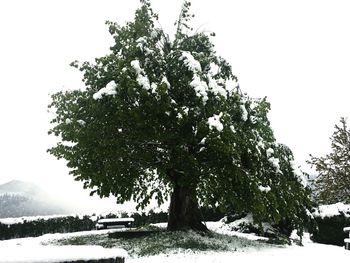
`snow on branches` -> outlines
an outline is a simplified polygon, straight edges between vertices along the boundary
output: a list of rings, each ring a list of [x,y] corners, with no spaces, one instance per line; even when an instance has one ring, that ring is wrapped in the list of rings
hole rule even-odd
[[[140,61],[138,60],[132,60],[130,64],[135,71],[137,76],[136,79],[137,83],[143,88],[147,90],[151,90],[151,87],[150,82],[145,72],[141,67],[140,65]]]
[[[96,100],[98,100],[102,99],[103,96],[113,96],[117,94],[116,89],[117,85],[114,81],[110,81],[105,87],[101,89],[97,92],[93,94],[93,98]]]

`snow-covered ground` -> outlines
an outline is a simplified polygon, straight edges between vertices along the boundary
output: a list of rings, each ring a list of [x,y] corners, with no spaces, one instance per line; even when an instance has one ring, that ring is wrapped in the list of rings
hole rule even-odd
[[[217,263],[240,262],[267,262],[272,263],[291,262],[295,263],[308,262],[330,262],[336,259],[339,262],[348,262],[350,258],[350,251],[338,246],[319,244],[311,241],[308,233],[305,233],[303,237],[303,246],[295,245],[297,244],[282,246],[270,247],[263,247],[259,246],[255,247],[243,247],[234,252],[200,252],[187,251],[179,253],[161,254],[153,256],[138,258],[129,258],[126,262],[135,263],[173,263],[186,262]],[[229,230],[223,222],[220,221],[216,222],[206,222],[207,227],[211,230],[226,235],[232,235],[253,240],[265,240],[266,238],[257,236],[254,234],[247,234]],[[165,224],[161,223],[159,224],[153,224],[159,227],[165,227]],[[292,238],[297,238],[296,234],[294,231]]]
[[[86,236],[93,235],[102,235],[117,231],[121,231],[122,230],[111,229],[107,229],[105,230],[101,230],[83,231],[71,233],[63,233],[47,234],[37,237],[19,238],[7,240],[0,241],[0,250],[7,246],[23,246],[40,245],[49,243],[52,241],[74,237]]]
[[[230,252],[210,252],[194,253],[190,251],[184,253],[174,254],[165,254],[140,258],[127,259],[127,263],[176,263],[183,262],[220,263],[243,262],[265,262],[274,263],[291,262],[295,263],[314,262],[331,262],[335,260],[338,262],[348,262],[350,258],[350,251],[348,251],[343,248],[335,246],[310,243],[305,243],[303,247],[294,245],[281,248],[270,248],[255,250],[257,249],[251,248],[244,251]]]
[[[15,246],[9,246],[5,248],[0,246],[0,263],[36,263],[65,262],[75,260],[82,260],[86,261],[93,260],[115,258],[120,257],[127,258],[127,253],[124,249],[114,248],[109,249],[98,246],[52,246],[30,245],[24,246],[19,245]]]
[[[132,257],[127,257],[126,251],[118,248],[112,249],[107,249],[97,246],[43,246],[42,243],[49,243],[52,241],[64,238],[92,235],[102,235],[116,230],[101,230],[99,231],[88,231],[64,234],[47,234],[40,237],[32,238],[25,238],[0,241],[0,263],[23,262],[51,262],[55,260],[69,257],[73,259],[83,259],[106,258],[112,256],[126,256],[127,263],[161,263],[198,262],[209,263],[232,262],[267,262],[271,263],[290,262],[329,262],[336,259],[339,262],[347,262],[350,258],[350,252],[341,247],[336,246],[319,244],[311,242],[306,234],[303,239],[304,246],[293,245],[289,246],[253,246],[238,248],[237,251],[225,252],[217,252],[213,251],[201,252],[195,252],[188,250],[174,251],[170,253],[138,258]],[[222,222],[207,222],[207,226],[213,231],[248,238],[252,240],[259,239],[259,237],[248,234],[241,234],[222,228]],[[162,224],[157,225],[162,227]]]
[[[103,235],[114,231],[116,230],[95,230],[93,231],[86,231],[71,233],[67,233],[63,234],[59,233],[53,234],[47,234],[37,237],[12,239],[3,241],[0,241],[0,263],[37,263],[62,262],[70,260],[89,260],[120,257],[127,257],[127,252],[123,249],[118,248],[108,249],[98,246],[50,246],[52,245],[45,246],[41,244],[64,238],[93,235]]]

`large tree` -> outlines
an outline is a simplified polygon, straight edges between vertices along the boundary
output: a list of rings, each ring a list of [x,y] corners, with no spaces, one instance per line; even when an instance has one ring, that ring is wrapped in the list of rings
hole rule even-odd
[[[72,175],[101,197],[116,196],[118,203],[134,199],[142,209],[154,198],[160,204],[170,199],[168,230],[189,229],[205,230],[198,206],[217,207],[224,211],[251,212],[258,223],[264,220],[277,223],[288,220],[293,226],[300,227],[307,216],[306,212],[309,205],[308,193],[301,180],[302,176],[293,165],[293,155],[287,147],[276,142],[267,117],[270,106],[266,99],[253,99],[242,93],[227,61],[217,55],[211,40],[211,36],[201,32],[194,33],[188,25],[191,15],[189,11],[190,3],[185,2],[178,21],[174,41],[157,25],[158,16],[152,11],[149,1],[141,1],[142,5],[136,12],[134,20],[123,27],[108,21],[109,30],[115,42],[106,56],[98,58],[92,63],[72,63],[83,72],[86,89],[60,92],[53,95],[50,106],[56,113],[50,132],[59,137],[61,141],[48,151],[56,157],[66,159]]]
[[[335,125],[335,130],[331,138],[331,152],[323,157],[317,157],[311,156],[309,163],[315,168],[318,173],[318,176],[315,181],[315,187],[316,199],[322,204],[330,204],[339,202],[350,203],[350,130],[347,126],[346,119],[341,117],[339,125]]]

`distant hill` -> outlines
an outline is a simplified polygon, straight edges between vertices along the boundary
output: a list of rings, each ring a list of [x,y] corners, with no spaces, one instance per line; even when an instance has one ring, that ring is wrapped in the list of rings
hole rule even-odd
[[[14,180],[7,183],[0,185],[0,218],[12,217],[31,216],[62,214],[67,212],[63,207],[59,205],[46,193],[41,188],[36,185],[32,183]]]
[[[29,182],[25,182],[17,180],[14,180],[7,183],[0,185],[0,193],[15,194],[28,195],[33,196],[39,194],[40,192],[44,192],[38,186],[34,184]]]

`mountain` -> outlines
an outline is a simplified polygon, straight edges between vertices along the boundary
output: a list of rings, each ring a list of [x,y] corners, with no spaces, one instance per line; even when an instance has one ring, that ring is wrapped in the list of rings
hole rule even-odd
[[[55,201],[46,192],[36,185],[32,183],[14,180],[7,183],[0,185],[0,218],[11,217],[31,216],[48,215],[59,214],[63,214],[67,212],[64,208]]]
[[[41,192],[43,192],[43,190],[36,185],[32,183],[28,182],[25,182],[17,180],[14,180],[7,183],[0,185],[0,194],[6,194],[4,193],[10,194],[14,194],[27,195],[32,196],[37,194]]]

